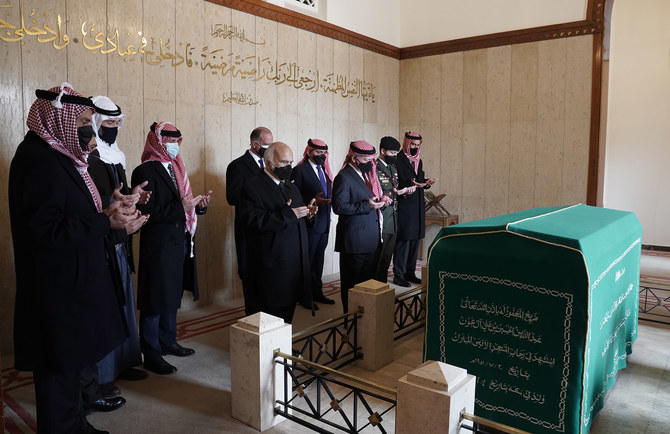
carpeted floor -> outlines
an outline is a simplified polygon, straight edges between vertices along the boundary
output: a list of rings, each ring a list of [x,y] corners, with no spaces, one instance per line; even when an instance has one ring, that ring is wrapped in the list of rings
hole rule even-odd
[[[115,433],[212,433],[216,432],[251,433],[256,431],[231,417],[230,371],[229,364],[229,326],[243,316],[242,300],[233,300],[228,305],[210,306],[179,314],[179,342],[196,350],[195,356],[185,358],[167,357],[180,370],[174,375],[161,377],[150,373],[148,379],[136,382],[117,381],[128,403],[119,410],[109,413],[94,413],[88,418],[95,427]],[[670,414],[670,327],[641,321],[639,328],[639,335],[628,361],[628,367],[618,375],[617,383],[608,394],[605,407],[596,417],[590,433],[645,433],[652,434],[669,432]],[[4,357],[2,375],[5,403],[5,428],[7,433],[35,433],[35,408],[31,374],[14,370],[11,357]],[[347,367],[348,372],[383,385],[396,386],[396,380],[421,363],[423,338],[418,332],[397,342],[394,349],[395,361],[377,372],[371,372],[355,367]],[[297,308],[293,331],[298,331],[341,314],[338,275],[328,279],[324,293],[338,301],[334,306],[321,305],[315,317],[302,307]],[[670,256],[661,254],[643,256],[643,278],[662,280],[670,278]],[[288,420],[265,432],[273,434],[311,432]],[[394,415],[386,415],[388,421]]]

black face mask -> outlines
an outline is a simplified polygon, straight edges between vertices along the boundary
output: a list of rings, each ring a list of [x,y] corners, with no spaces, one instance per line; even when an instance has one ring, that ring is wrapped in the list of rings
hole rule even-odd
[[[281,180],[285,181],[289,180],[292,172],[292,168],[290,164],[286,166],[280,167],[274,167],[274,174]]]
[[[88,151],[88,146],[90,142],[94,135],[94,131],[91,125],[86,126],[77,127],[77,132],[79,141],[79,145],[84,152]]]
[[[396,165],[397,163],[397,156],[393,156],[387,155],[385,157],[385,162],[388,164],[392,165]]]
[[[111,145],[111,144],[115,143],[118,132],[118,127],[109,127],[101,126],[99,134],[100,139],[101,139],[105,142]]]
[[[260,146],[258,149],[257,153],[261,159],[264,155],[267,148]]]
[[[410,154],[411,156],[415,156],[418,152],[418,148],[410,148]]]
[[[325,162],[326,158],[325,154],[321,154],[321,155],[312,156],[311,158],[313,162],[317,165],[323,165]]]
[[[364,173],[367,173],[371,171],[373,166],[372,162],[369,161],[365,163],[359,163],[358,166],[359,170]]]

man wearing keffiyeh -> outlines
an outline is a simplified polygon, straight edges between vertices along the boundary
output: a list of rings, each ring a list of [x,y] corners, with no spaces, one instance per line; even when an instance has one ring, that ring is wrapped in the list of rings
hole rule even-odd
[[[396,242],[393,261],[394,265],[394,284],[407,287],[410,283],[422,283],[415,275],[419,244],[425,235],[425,208],[424,189],[430,188],[438,179],[432,177],[426,180],[420,155],[422,140],[421,135],[415,132],[407,131],[403,140],[402,151],[398,155],[397,167],[398,173],[398,188],[417,187],[413,193],[398,197],[397,208],[398,225]]]
[[[198,300],[198,288],[194,250],[194,240],[197,223],[197,214],[205,214],[212,190],[202,195],[194,196],[183,160],[179,153],[182,140],[181,132],[170,122],[159,122],[152,125],[148,133],[142,157],[142,164],[133,171],[131,183],[134,187],[147,181],[145,189],[152,192],[149,203],[137,206],[143,213],[151,215],[140,235],[140,255],[138,269],[138,308],[140,312],[140,344],[144,359],[144,368],[160,375],[172,374],[178,369],[163,359],[162,355],[188,356],[195,353],[193,349],[183,347],[176,342],[176,317],[184,290],[193,292],[194,300]]]
[[[37,412],[37,427],[39,432],[97,432],[87,421],[81,401],[80,381],[82,370],[91,366],[120,344],[125,335],[120,309],[106,263],[104,239],[111,229],[137,230],[142,221],[132,202],[120,201],[104,209],[98,192],[87,171],[87,159],[94,135],[91,126],[92,102],[75,91],[70,84],[65,83],[48,91],[36,90],[38,98],[30,108],[27,123],[29,131],[17,149],[11,164],[9,176],[9,207],[15,259],[16,289],[14,324],[14,343],[15,369],[33,371]]]
[[[331,199],[333,175],[330,168],[328,147],[326,143],[319,139],[309,139],[305,148],[302,160],[293,168],[291,179],[302,195],[304,203],[308,203],[314,198],[318,209],[314,224],[307,226],[312,298],[313,302],[328,304],[335,304],[334,300],[325,296],[322,289],[322,276],[324,264],[325,250],[328,242],[331,216]],[[311,310],[312,306],[305,300],[300,300],[300,305]],[[314,305],[316,311],[319,305]]]
[[[361,140],[352,142],[344,163],[333,184],[332,204],[334,213],[339,215],[336,231],[335,251],[340,252],[340,268],[341,296],[344,314],[348,312],[348,291],[356,284],[374,277],[375,268],[375,253],[381,240],[382,219],[380,209],[393,203],[388,195],[383,195],[376,171],[375,148],[367,142]]]

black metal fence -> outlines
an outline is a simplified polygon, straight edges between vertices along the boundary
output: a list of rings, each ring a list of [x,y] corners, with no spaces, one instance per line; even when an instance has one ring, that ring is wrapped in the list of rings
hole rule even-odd
[[[653,279],[640,279],[639,288],[639,319],[662,324],[670,324],[670,283]]]
[[[395,301],[394,336],[394,340],[397,340],[424,327],[425,325],[425,299],[426,291],[424,287],[416,287],[396,296]]]
[[[396,390],[389,388],[286,354],[276,351],[275,362],[284,376],[284,398],[276,401],[275,413],[320,433],[331,433],[335,430],[350,433],[358,433],[372,427],[378,432],[385,433],[394,432],[394,412],[387,416],[396,406]]]

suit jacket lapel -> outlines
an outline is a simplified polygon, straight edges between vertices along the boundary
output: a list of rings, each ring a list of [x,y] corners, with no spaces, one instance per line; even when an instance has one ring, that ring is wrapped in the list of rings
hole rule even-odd
[[[347,168],[350,172],[353,179],[354,178],[357,185],[361,188],[371,197],[372,193],[367,185],[363,179],[356,171],[353,167],[347,165],[346,170]]]
[[[165,168],[161,162],[156,161],[154,165],[154,170],[156,170],[160,176],[168,186],[175,195],[180,199],[180,195],[166,168]]]
[[[260,168],[255,157],[252,155],[250,151],[246,151],[244,155],[246,156],[243,160],[244,164],[248,167],[250,171],[256,174],[260,171]]]

